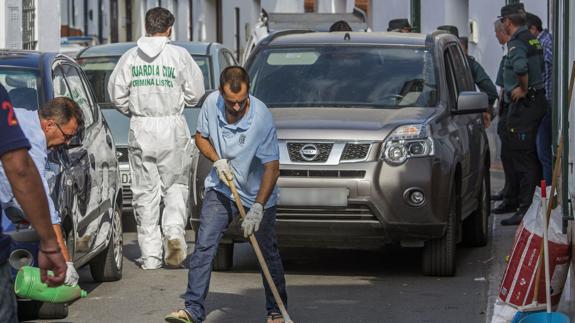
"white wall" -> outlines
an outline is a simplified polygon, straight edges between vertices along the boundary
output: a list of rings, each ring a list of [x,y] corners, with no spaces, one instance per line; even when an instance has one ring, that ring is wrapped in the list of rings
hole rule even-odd
[[[4,14],[0,18],[0,33],[4,34],[4,41],[2,45],[3,48],[16,49],[22,49],[22,5],[20,0],[5,0],[0,3],[2,3]]]
[[[371,12],[368,15],[368,24],[371,28],[372,31],[387,31],[389,21],[398,18],[405,18],[410,19],[410,2],[406,0],[383,1],[379,0],[370,0],[369,8]],[[431,0],[424,0],[422,4],[426,2]]]
[[[503,54],[502,48],[495,36],[494,27],[494,23],[500,13],[500,8],[505,5],[505,0],[491,0],[490,6],[486,6],[484,0],[469,0],[469,20],[474,20],[477,22],[476,26],[478,34],[478,43],[469,42],[469,53],[478,60],[494,82],[495,80],[500,61]]]
[[[37,28],[35,32],[35,35],[38,41],[36,49],[40,51],[48,51],[57,52],[60,48],[60,36],[61,16],[59,3],[40,0],[36,0],[36,24]]]
[[[217,37],[217,33],[216,10],[215,1],[205,0],[194,0],[193,5],[193,21],[194,25],[193,27],[194,31],[193,40],[196,41],[215,41]]]
[[[252,0],[227,0],[222,2],[222,20],[223,38],[222,42],[224,46],[230,49],[235,53],[238,50],[236,42],[236,24],[235,7],[240,8],[239,37],[240,35],[240,56],[243,52],[245,43],[249,34],[247,36],[245,26],[247,23],[256,21],[259,16],[254,16],[254,11],[250,8],[257,4]]]
[[[456,26],[458,29],[460,36],[468,36],[469,0],[445,0],[445,17],[444,24]]]
[[[261,7],[268,12],[296,13],[300,12],[304,12],[304,0],[261,0]]]
[[[189,1],[179,0],[177,3],[177,8],[173,15],[176,15],[175,28],[175,39],[181,41],[186,41],[190,40],[190,30],[189,26],[192,22],[189,21]]]
[[[319,13],[344,13],[353,11],[354,4],[354,0],[316,0],[316,11]]]

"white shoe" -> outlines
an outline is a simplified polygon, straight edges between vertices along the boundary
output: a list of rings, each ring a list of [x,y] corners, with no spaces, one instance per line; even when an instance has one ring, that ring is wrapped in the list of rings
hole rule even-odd
[[[160,269],[162,266],[162,262],[155,258],[149,258],[145,259],[139,258],[140,266],[143,270],[153,270]]]

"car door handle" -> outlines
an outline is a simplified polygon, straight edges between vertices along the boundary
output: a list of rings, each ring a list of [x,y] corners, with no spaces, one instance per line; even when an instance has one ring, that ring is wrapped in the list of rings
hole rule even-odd
[[[111,149],[112,147],[112,140],[110,136],[108,135],[106,135],[106,142]]]
[[[92,169],[95,169],[95,158],[93,154],[91,154],[89,155],[90,165]]]

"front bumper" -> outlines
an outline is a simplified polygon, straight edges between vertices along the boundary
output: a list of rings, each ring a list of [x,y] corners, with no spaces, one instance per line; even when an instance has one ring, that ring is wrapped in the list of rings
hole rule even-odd
[[[439,158],[431,157],[409,159],[401,166],[392,166],[382,161],[376,161],[330,165],[282,165],[279,182],[280,190],[280,200],[277,207],[276,227],[279,244],[283,246],[313,247],[326,247],[364,249],[377,248],[389,243],[427,240],[443,237],[447,221],[451,175],[450,167],[443,164]],[[316,190],[347,190],[347,197],[343,204],[332,201],[324,194],[321,200],[309,204],[310,199],[306,199],[306,204],[298,205],[293,198],[284,196],[288,191],[295,192],[302,190],[311,194]],[[410,205],[406,191],[419,189],[425,195],[425,202],[419,206]],[[241,231],[233,222],[223,239],[241,241]],[[195,229],[198,225],[198,215],[194,214],[191,221]],[[289,206],[283,203],[289,200]]]

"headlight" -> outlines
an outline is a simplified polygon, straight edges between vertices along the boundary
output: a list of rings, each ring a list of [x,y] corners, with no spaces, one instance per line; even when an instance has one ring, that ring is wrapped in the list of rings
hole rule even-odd
[[[122,151],[116,150],[116,157],[119,161],[120,158],[121,160],[124,155],[124,153]]]
[[[415,124],[417,125],[404,125],[397,128],[388,136],[384,142],[380,158],[384,160],[391,165],[400,165],[410,158],[423,157],[433,155],[434,151],[433,140],[429,137],[430,131],[429,125]]]

